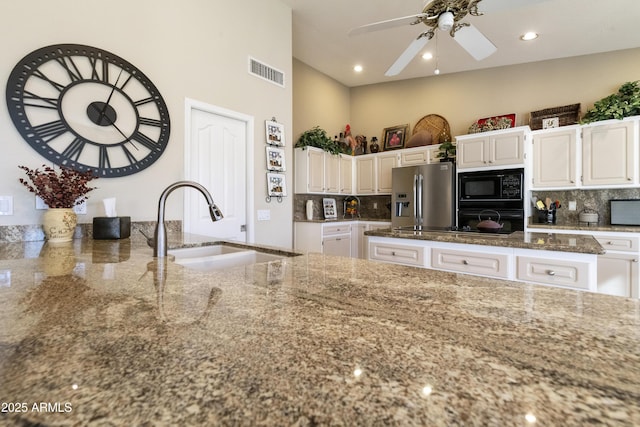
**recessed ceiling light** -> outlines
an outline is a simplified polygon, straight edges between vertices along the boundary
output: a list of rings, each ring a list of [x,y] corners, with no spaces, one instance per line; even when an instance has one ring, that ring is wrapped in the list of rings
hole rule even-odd
[[[423,54],[422,57],[425,60],[431,60],[433,58],[433,54],[429,52],[427,52]]]
[[[354,67],[354,71],[358,73],[362,72],[363,71],[363,67],[360,65],[355,65]]]
[[[537,38],[538,38],[538,34],[534,32],[528,32],[519,37],[522,39],[520,40],[527,41],[533,40]]]

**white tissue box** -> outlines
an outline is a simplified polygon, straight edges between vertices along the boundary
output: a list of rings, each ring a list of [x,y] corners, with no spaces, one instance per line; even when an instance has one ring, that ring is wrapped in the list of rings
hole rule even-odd
[[[130,237],[131,225],[130,217],[93,217],[93,238],[98,240],[111,239],[122,239]]]

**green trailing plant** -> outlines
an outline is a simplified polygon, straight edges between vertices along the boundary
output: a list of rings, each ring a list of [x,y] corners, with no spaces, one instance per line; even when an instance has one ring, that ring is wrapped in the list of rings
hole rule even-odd
[[[324,129],[317,126],[302,133],[296,143],[295,147],[300,148],[308,147],[309,146],[319,148],[333,154],[339,154],[344,152],[343,147],[336,141],[331,140]]]
[[[594,107],[588,111],[581,120],[583,124],[597,121],[613,119],[620,119],[631,116],[640,115],[640,90],[639,81],[625,83],[619,88],[617,93],[608,96],[594,103]]]

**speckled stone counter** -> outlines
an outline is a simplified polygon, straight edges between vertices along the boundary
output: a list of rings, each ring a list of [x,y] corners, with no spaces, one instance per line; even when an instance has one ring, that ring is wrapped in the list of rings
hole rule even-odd
[[[454,243],[459,243],[529,249],[595,254],[602,254],[606,252],[594,237],[589,235],[579,234],[567,234],[524,232],[519,231],[508,234],[478,233],[468,232],[436,231],[409,231],[390,228],[366,231],[364,235],[373,236],[434,241]]]
[[[62,248],[25,243],[0,245],[0,403],[0,425],[152,425],[156,426],[251,425],[309,425],[524,426],[536,419],[539,426],[640,425],[640,301],[609,296],[317,254],[205,273],[153,259],[151,249],[136,241],[79,241]]]
[[[559,222],[555,224],[541,223],[535,223],[531,222],[526,226],[530,229],[561,230],[595,231],[602,232],[613,232],[636,233],[640,233],[640,226],[607,225],[598,223],[594,224],[590,224],[575,222]]]

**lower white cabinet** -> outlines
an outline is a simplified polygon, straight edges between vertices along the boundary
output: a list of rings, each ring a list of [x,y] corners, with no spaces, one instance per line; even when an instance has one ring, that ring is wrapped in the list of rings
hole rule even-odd
[[[521,281],[532,282],[549,285],[568,287],[579,289],[589,290],[591,281],[590,278],[590,264],[585,262],[571,261],[567,261],[556,258],[545,258],[525,256],[517,256],[516,259],[517,270],[516,279]]]
[[[640,280],[639,276],[640,272],[639,266],[640,254],[640,237],[621,234],[622,235],[599,235],[595,236],[598,241],[607,252],[606,254],[598,256],[597,273],[598,278],[597,283],[597,289],[599,293],[603,293],[611,295],[636,298],[640,298]]]
[[[431,267],[436,269],[501,278],[508,278],[510,273],[509,265],[510,257],[509,253],[493,253],[485,251],[479,252],[475,251],[461,250],[450,248],[433,248],[431,251]]]
[[[596,263],[597,255],[578,253],[515,248],[506,247],[418,240],[373,236],[368,237],[369,252],[368,259],[386,262],[481,276],[570,288],[580,290],[597,291]]]
[[[426,266],[425,255],[428,251],[428,249],[421,245],[401,244],[386,242],[373,242],[369,244],[369,259],[414,266],[424,267]]]
[[[337,222],[295,222],[294,227],[294,250],[301,252],[315,252],[346,257],[357,257],[366,258],[367,252],[364,243],[367,239],[364,235],[364,231],[380,228],[390,228],[391,222],[365,221],[339,221]]]

